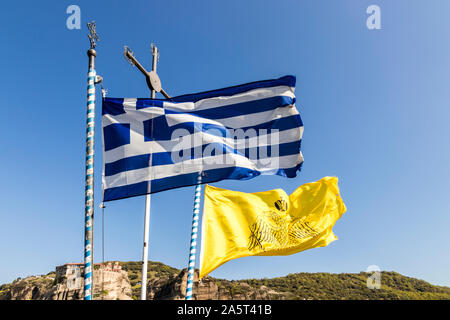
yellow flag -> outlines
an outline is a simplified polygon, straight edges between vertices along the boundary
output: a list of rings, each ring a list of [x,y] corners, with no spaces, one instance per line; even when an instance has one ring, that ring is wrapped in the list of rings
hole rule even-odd
[[[318,181],[302,185],[289,196],[281,189],[264,192],[252,193],[237,192],[206,185],[202,229],[202,244],[200,262],[200,278],[205,276],[224,263],[233,259],[248,256],[262,256],[289,255],[308,249],[325,246],[338,239],[331,230],[335,223],[347,209],[340,196],[336,177],[324,177]]]

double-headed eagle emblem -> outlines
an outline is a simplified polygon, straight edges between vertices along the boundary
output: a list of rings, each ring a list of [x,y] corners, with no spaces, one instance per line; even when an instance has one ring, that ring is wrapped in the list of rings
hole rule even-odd
[[[275,210],[264,211],[257,216],[256,222],[249,226],[250,234],[248,244],[248,248],[250,251],[258,249],[265,251],[266,245],[277,245],[278,249],[282,249],[297,245],[299,241],[309,237],[313,237],[318,234],[317,230],[311,227],[304,217],[300,218],[294,219],[288,214],[288,202],[281,198],[274,203]]]

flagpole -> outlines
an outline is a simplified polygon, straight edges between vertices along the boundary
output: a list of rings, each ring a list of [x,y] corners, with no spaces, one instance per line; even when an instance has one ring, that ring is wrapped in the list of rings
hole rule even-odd
[[[198,227],[199,215],[201,199],[201,189],[202,172],[199,172],[197,179],[197,184],[195,188],[194,207],[193,211],[192,226],[191,236],[190,249],[188,268],[188,274],[187,278],[186,289],[185,300],[192,300],[193,291],[194,275],[196,255],[196,251],[198,231]]]
[[[141,286],[141,300],[146,300],[147,284],[148,257],[148,252],[149,230],[150,211],[151,203],[151,193],[146,194],[145,207],[144,230],[143,255],[142,273]],[[157,67],[158,53],[158,48],[152,44],[152,54],[153,58],[152,69],[156,74]],[[154,99],[156,95],[156,90],[152,89],[151,92],[151,98]],[[152,171],[152,153],[150,149],[150,163],[149,167]],[[148,183],[149,183],[148,192],[150,192],[151,184],[151,177]],[[153,124],[151,129],[153,131]]]
[[[153,58],[152,71],[148,73],[145,69],[134,56],[134,54],[126,45],[124,48],[124,56],[130,63],[138,68],[142,72],[146,79],[147,84],[151,91],[151,98],[155,100],[156,92],[160,92],[165,98],[170,99],[170,96],[162,89],[160,80],[156,72],[157,68],[157,63],[159,56],[159,50],[152,42],[151,49]],[[150,172],[150,178],[148,182],[148,188],[146,196],[145,206],[144,229],[143,254],[142,263],[141,292],[141,300],[146,300],[147,282],[148,258],[149,225],[150,216],[151,198],[150,191],[151,193],[151,171]],[[150,154],[149,165],[149,171],[152,170],[152,153],[149,149]],[[152,122],[150,135],[153,136],[153,118]]]
[[[87,24],[90,31],[89,37],[91,46],[87,53],[89,58],[88,80],[87,93],[87,109],[86,132],[85,184],[85,229],[84,258],[84,300],[92,300],[93,284],[93,229],[94,207],[94,150],[95,106],[95,85],[101,77],[97,77],[95,69],[95,61],[96,53],[95,48],[98,37],[95,31],[95,21]]]

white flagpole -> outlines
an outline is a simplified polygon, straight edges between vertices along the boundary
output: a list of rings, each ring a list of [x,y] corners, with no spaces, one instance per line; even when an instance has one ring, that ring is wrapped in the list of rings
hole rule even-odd
[[[146,195],[145,206],[144,231],[143,254],[142,274],[141,285],[141,300],[146,300],[147,284],[148,257],[148,252],[149,230],[150,211],[151,203],[151,194],[149,193]],[[156,74],[157,66],[158,54],[158,50],[156,46],[152,46],[152,52],[153,58],[152,69]],[[152,170],[152,153],[150,149],[150,162],[149,169]],[[154,99],[156,95],[156,91],[152,89],[151,92],[151,98]],[[151,183],[151,178],[149,182],[148,192],[150,193]],[[152,134],[153,132],[153,124],[152,126]]]
[[[154,99],[156,95],[156,92],[160,92],[165,98],[170,99],[169,95],[162,89],[160,80],[156,73],[159,54],[158,48],[152,43],[151,47],[153,59],[152,70],[151,72],[147,72],[143,66],[138,62],[133,53],[126,45],[124,49],[124,56],[131,64],[136,66],[144,75],[146,77],[146,81],[151,91],[151,98]],[[151,192],[151,171],[150,172],[150,177],[146,197],[145,206],[144,233],[142,267],[141,290],[141,300],[146,300],[147,282],[148,258],[149,225],[150,216],[151,198],[150,192]],[[149,165],[149,169],[152,170],[152,153],[149,149],[150,154]],[[152,118],[151,134],[153,137],[153,120]]]

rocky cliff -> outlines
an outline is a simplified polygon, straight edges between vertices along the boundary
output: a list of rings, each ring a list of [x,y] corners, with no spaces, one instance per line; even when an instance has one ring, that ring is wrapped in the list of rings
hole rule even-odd
[[[194,277],[194,281],[193,300],[254,300],[283,299],[287,296],[263,285],[257,287],[253,287],[244,282],[234,281],[220,280],[207,276],[198,281],[198,270],[195,270]],[[179,274],[172,276],[167,276],[150,279],[148,283],[147,292],[147,299],[164,300],[184,300],[185,296],[187,279],[187,269],[183,269]],[[223,281],[230,282],[231,286],[222,285]]]
[[[65,279],[59,280],[53,272],[47,275],[41,276],[32,276],[22,279],[18,279],[12,283],[0,286],[0,300],[81,300],[83,297],[83,289],[84,283],[82,277],[76,285],[70,285],[70,279]],[[105,300],[131,300],[132,298],[130,282],[126,271],[118,271],[118,272],[99,270],[94,270],[94,299]]]

